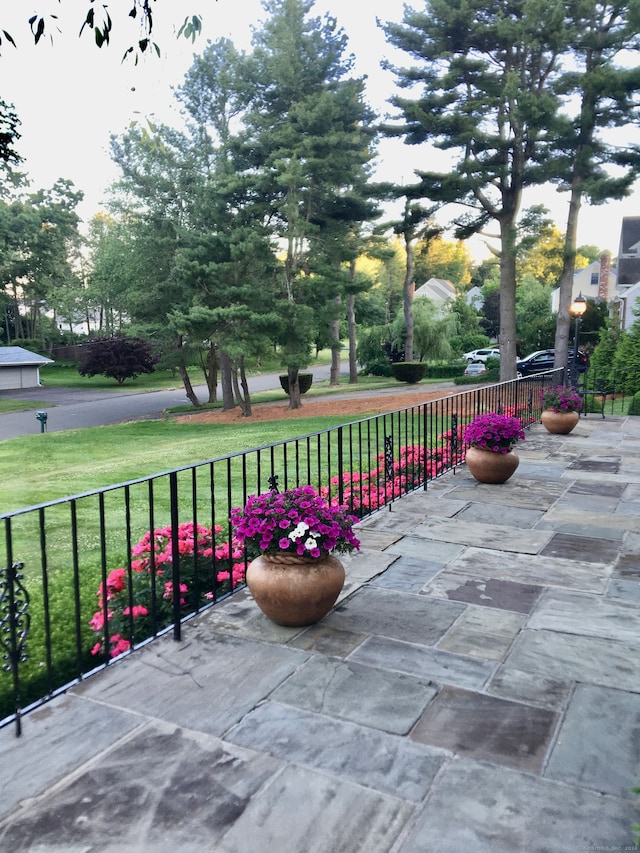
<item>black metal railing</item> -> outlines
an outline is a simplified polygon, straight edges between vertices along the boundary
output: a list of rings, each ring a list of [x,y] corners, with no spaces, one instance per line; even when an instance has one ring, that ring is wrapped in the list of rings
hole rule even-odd
[[[243,587],[246,558],[234,539],[229,517],[233,507],[244,505],[249,495],[266,491],[277,482],[281,490],[310,483],[330,501],[346,505],[361,519],[421,487],[463,461],[464,449],[463,426],[481,412],[494,411],[521,416],[525,425],[540,420],[540,388],[559,383],[560,370],[542,376],[486,386],[311,434],[0,515],[5,535],[0,537],[0,633],[3,667],[0,677],[0,727],[14,721],[19,735],[21,715],[168,630],[179,640],[183,622]]]

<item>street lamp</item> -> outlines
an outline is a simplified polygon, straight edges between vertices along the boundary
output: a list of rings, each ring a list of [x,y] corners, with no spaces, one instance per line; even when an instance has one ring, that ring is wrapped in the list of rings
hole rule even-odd
[[[578,384],[578,345],[581,322],[581,318],[587,309],[587,302],[585,297],[581,293],[572,302],[569,309],[571,315],[575,320],[573,355],[573,359],[571,369],[571,385],[577,388]]]

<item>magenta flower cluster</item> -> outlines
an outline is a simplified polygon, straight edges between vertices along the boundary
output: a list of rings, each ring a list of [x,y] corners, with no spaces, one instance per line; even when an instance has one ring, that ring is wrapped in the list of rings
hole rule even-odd
[[[469,445],[499,453],[508,453],[518,441],[525,439],[525,433],[520,419],[512,416],[494,413],[487,413],[477,417],[464,428],[464,440]]]
[[[579,412],[582,408],[583,402],[582,398],[574,388],[570,386],[559,385],[555,387],[540,391],[541,406],[543,410],[551,410],[557,413],[574,412]]]
[[[134,642],[146,639],[159,629],[171,623],[173,616],[174,589],[171,578],[173,567],[173,538],[171,525],[146,532],[140,541],[132,547],[130,568],[118,567],[107,574],[105,586],[101,583],[97,591],[98,609],[88,623],[97,636],[97,641],[91,649],[93,655],[103,654],[115,657],[129,650]],[[181,581],[178,593],[181,608],[186,615],[214,598],[214,589],[218,595],[227,593],[243,582],[245,568],[243,550],[237,540],[226,541],[221,525],[212,528],[187,522],[178,526],[177,544],[180,557]],[[105,617],[107,622],[107,643],[105,643]]]
[[[232,509],[230,518],[237,539],[246,546],[248,554],[252,559],[260,553],[276,553],[287,552],[316,559],[335,551],[344,553],[359,549],[360,544],[353,531],[353,525],[359,520],[343,506],[330,506],[310,484],[282,492],[273,491],[249,497],[245,507]]]

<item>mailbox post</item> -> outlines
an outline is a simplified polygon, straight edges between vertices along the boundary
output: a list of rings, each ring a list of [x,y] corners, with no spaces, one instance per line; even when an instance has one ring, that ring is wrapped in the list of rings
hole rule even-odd
[[[43,434],[46,430],[46,425],[48,416],[47,412],[43,411],[39,411],[36,413],[36,417],[40,422],[40,430]]]

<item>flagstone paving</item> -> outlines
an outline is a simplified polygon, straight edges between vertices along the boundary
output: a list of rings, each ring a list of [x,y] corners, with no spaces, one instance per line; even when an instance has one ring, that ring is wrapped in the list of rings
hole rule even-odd
[[[284,628],[267,620],[245,589],[185,625],[180,643],[165,635],[24,717],[21,739],[8,726],[0,731],[0,851],[42,853],[461,853],[563,853],[634,849],[632,824],[640,822],[640,733],[640,418],[588,416],[567,436],[551,436],[538,425],[529,429],[515,477],[500,487],[478,484],[462,466],[370,517],[359,526],[362,551],[344,558],[347,581],[335,608],[322,622],[308,628]]]

